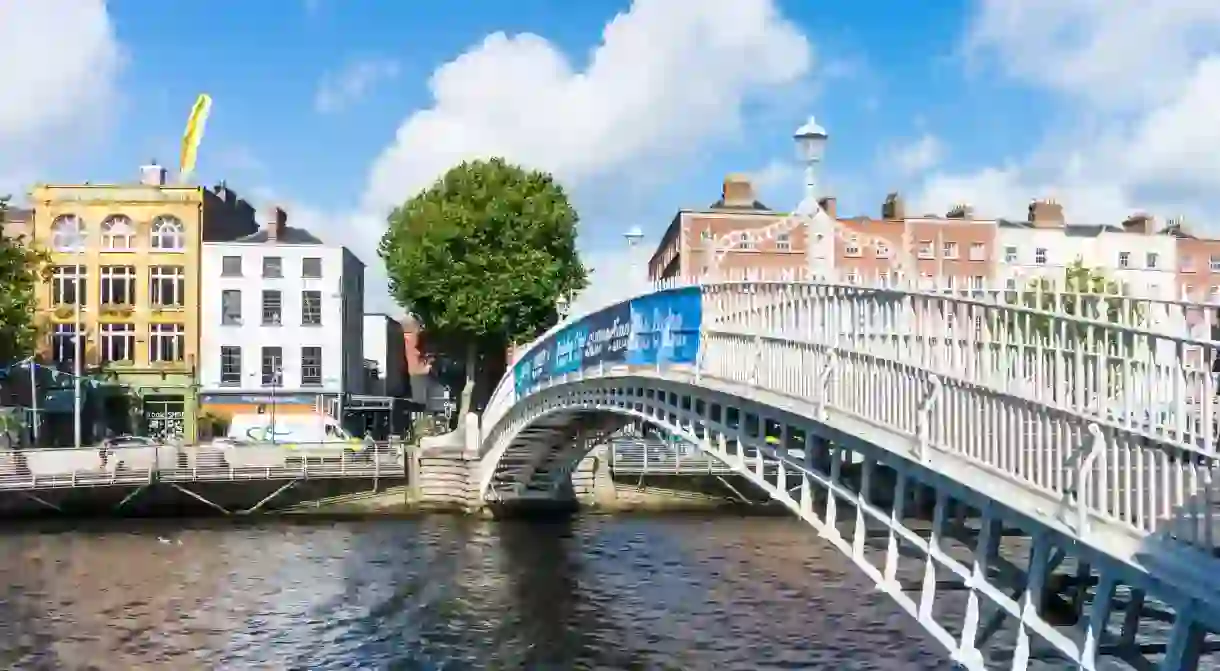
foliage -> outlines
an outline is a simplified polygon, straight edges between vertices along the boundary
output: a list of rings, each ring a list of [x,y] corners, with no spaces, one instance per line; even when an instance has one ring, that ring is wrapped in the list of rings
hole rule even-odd
[[[1050,313],[1060,313],[1108,323],[1135,325],[1142,321],[1143,314],[1139,303],[1128,298],[1125,286],[1096,269],[1085,266],[1082,260],[1078,259],[1066,268],[1063,288],[1047,278],[1034,279],[1020,294],[1016,302],[1027,307]],[[1088,349],[1104,346],[1105,338],[1100,329],[1070,324],[1046,315],[1019,315],[1012,318],[1008,328],[1020,331],[1026,340],[1041,340],[1047,344],[1056,343],[1061,347],[1073,348],[1082,346]]]
[[[586,271],[575,251],[578,217],[561,185],[546,173],[526,170],[498,158],[461,163],[391,213],[378,251],[386,266],[392,295],[421,321],[433,346],[444,352],[463,353],[466,363],[467,387],[463,392],[463,414],[467,410],[474,366],[480,354],[503,352],[509,343],[534,339],[557,321],[557,300],[574,295],[586,285]]]
[[[36,305],[36,291],[47,270],[48,256],[27,246],[25,240],[19,237],[5,237],[2,232],[7,218],[9,196],[0,196],[0,363],[10,363],[32,354],[36,342],[37,332],[35,321]]]

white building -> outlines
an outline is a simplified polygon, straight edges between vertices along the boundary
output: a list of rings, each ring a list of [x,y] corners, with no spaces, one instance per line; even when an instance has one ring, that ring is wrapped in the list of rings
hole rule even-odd
[[[407,370],[404,333],[402,324],[386,314],[365,314],[363,318],[363,354],[366,377],[364,393],[377,396],[394,397],[405,397],[407,393]]]
[[[1026,221],[1000,221],[997,231],[996,281],[1010,288],[1027,286],[1034,278],[1045,278],[1063,287],[1067,268],[1078,261],[1090,268],[1102,270],[1106,276],[1118,282],[1132,295],[1154,298],[1171,299],[1176,295],[1177,246],[1175,237],[1157,231],[1155,223],[1150,217],[1136,215],[1119,226],[1065,224],[1062,206],[1052,201],[1034,201]]]
[[[232,242],[204,243],[201,264],[201,317],[200,380],[203,407],[224,414],[257,411],[258,406],[276,404],[280,412],[312,412],[324,398],[363,391],[363,336],[364,264],[344,247],[325,244],[304,230],[287,227],[285,213],[277,208],[258,232]]]

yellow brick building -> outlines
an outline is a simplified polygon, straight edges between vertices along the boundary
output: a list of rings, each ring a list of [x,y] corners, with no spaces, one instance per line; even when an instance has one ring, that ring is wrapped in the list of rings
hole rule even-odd
[[[122,405],[97,412],[130,416],[129,429],[160,437],[180,436],[190,442],[196,438],[200,318],[200,260],[203,241],[228,240],[257,231],[254,209],[223,185],[212,188],[166,185],[166,171],[157,164],[142,167],[140,183],[127,185],[38,185],[31,191],[30,202],[34,210],[31,234],[34,246],[50,252],[52,269],[39,295],[39,324],[44,327],[39,356],[70,371],[76,341],[83,344],[82,368],[107,374],[125,390]]]

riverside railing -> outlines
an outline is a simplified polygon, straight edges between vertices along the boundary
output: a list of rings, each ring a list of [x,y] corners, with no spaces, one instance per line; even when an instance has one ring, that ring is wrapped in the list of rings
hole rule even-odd
[[[407,458],[403,444],[382,442],[358,445],[355,449],[331,443],[298,443],[290,445],[253,444],[222,444],[190,446],[164,445],[130,446],[107,448],[45,448],[0,451],[0,490],[24,490],[145,484],[151,482],[186,482],[405,477]]]

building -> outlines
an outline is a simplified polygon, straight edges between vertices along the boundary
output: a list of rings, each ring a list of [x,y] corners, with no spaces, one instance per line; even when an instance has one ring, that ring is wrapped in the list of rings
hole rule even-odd
[[[366,376],[362,393],[370,395],[389,397],[406,397],[408,390],[408,378],[405,348],[399,346],[404,340],[404,331],[401,323],[385,314],[371,313],[363,316],[363,353]]]
[[[35,245],[51,253],[51,276],[40,296],[39,320],[47,330],[38,354],[71,372],[77,348],[82,350],[81,369],[106,373],[125,393],[106,407],[105,416],[128,415],[135,426],[111,426],[113,430],[139,430],[153,436],[194,438],[197,407],[195,380],[198,366],[200,273],[199,260],[204,241],[236,238],[257,229],[253,209],[222,184],[211,190],[199,187],[166,185],[166,170],[155,163],[142,167],[140,183],[124,185],[38,185],[31,192],[30,203],[34,209],[32,236]],[[50,401],[44,411],[73,413],[70,399],[68,405]]]
[[[1158,227],[1153,217],[1142,213],[1133,215],[1120,224],[1066,224],[1062,205],[1052,200],[1036,200],[1031,203],[1025,221],[1001,220],[1000,225],[1001,254],[997,280],[1009,287],[1027,286],[1034,278],[1046,279],[1061,287],[1065,286],[1067,268],[1078,262],[1089,268],[1098,269],[1118,283],[1130,294],[1152,298],[1171,299],[1179,295],[1178,249],[1182,241],[1172,230]]]
[[[33,210],[25,208],[10,207],[0,211],[0,235],[12,239],[20,239],[28,241],[32,238]]]
[[[825,251],[810,261],[812,270],[817,274],[828,275],[842,282],[868,284],[918,280],[921,284],[955,288],[981,288],[992,280],[997,235],[995,220],[976,219],[968,205],[958,205],[943,216],[907,217],[901,195],[891,192],[883,203],[879,219],[861,217],[837,219],[839,232],[814,231],[813,249],[823,249],[826,237],[833,237],[833,260],[829,271],[822,268]]]
[[[1182,298],[1193,301],[1220,304],[1220,240],[1199,238],[1189,232],[1181,222],[1174,222],[1167,227],[1166,234],[1175,238],[1178,265],[1176,275],[1176,284]]]
[[[773,211],[756,199],[754,188],[747,177],[729,174],[724,180],[721,198],[707,208],[699,210],[680,210],[672,219],[649,262],[647,275],[653,280],[675,277],[698,277],[717,271],[729,273],[751,270],[768,273],[803,272],[807,264],[806,249],[806,231],[804,227],[778,234],[774,238],[760,241],[730,240],[728,236],[737,232],[767,228],[786,217],[785,213]]]
[[[313,413],[321,408],[337,416],[340,400],[347,393],[360,393],[363,381],[363,337],[364,265],[345,247],[325,244],[307,231],[287,226],[287,214],[281,209],[272,207],[258,231],[230,242],[207,243],[203,248],[202,275],[207,288],[201,306],[200,384],[204,409],[217,417],[264,411]]]

